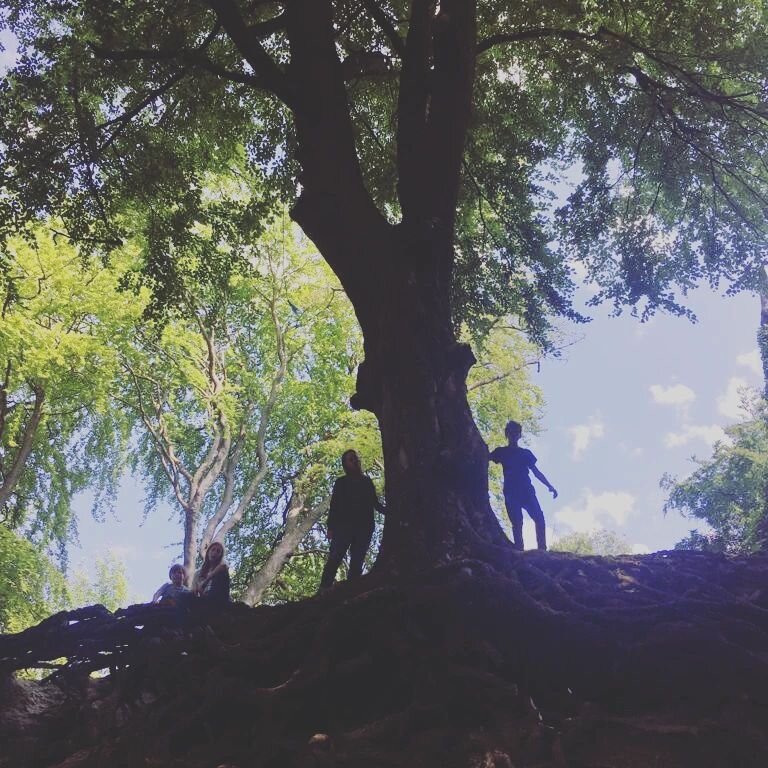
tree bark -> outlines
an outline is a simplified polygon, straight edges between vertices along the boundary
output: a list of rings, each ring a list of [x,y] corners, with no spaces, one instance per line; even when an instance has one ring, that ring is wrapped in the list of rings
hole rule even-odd
[[[442,271],[436,266],[452,248],[451,235],[437,228],[426,235],[400,244],[400,252],[393,262],[386,290],[388,300],[381,315],[382,331],[375,335],[377,345],[366,345],[366,363],[358,378],[358,400],[372,403],[381,429],[386,474],[387,514],[379,565],[401,569],[468,555],[483,556],[506,540],[489,505],[487,477],[487,449],[476,427],[467,402],[466,376],[475,359],[468,346],[456,342],[451,325],[449,286],[441,278]]]
[[[197,532],[199,521],[200,513],[199,509],[190,506],[184,509],[184,530],[183,553],[184,558],[183,563],[186,573],[186,582],[188,586],[191,586],[197,560],[198,547]]]

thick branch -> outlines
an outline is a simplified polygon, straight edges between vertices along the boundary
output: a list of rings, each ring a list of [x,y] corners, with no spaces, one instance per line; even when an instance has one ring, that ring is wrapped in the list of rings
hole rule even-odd
[[[223,471],[224,483],[224,489],[214,514],[207,522],[200,542],[199,551],[203,554],[214,537],[218,526],[230,509],[234,501],[235,482],[237,477],[237,469],[239,465],[245,443],[246,427],[253,406],[248,406],[245,411],[237,440],[226,461],[226,465]]]
[[[363,5],[368,11],[371,17],[375,20],[386,36],[389,41],[393,51],[403,58],[406,52],[405,44],[390,18],[380,6],[377,0],[363,0]]]
[[[371,328],[375,322],[377,297],[372,296],[371,285],[379,280],[384,260],[378,249],[370,246],[387,240],[390,227],[373,202],[364,184],[357,155],[342,67],[337,54],[331,2],[327,0],[294,0],[287,7],[287,30],[291,56],[290,70],[295,86],[294,115],[298,147],[297,158],[302,169],[300,178],[302,194],[290,214],[315,243],[341,281],[355,308],[362,325]]]
[[[32,410],[24,426],[20,443],[7,474],[0,489],[0,509],[4,509],[16,487],[23,471],[28,458],[31,452],[34,440],[43,415],[43,406],[45,398],[44,390],[38,385],[33,385],[34,401]]]
[[[278,66],[261,44],[258,26],[247,26],[234,0],[208,0],[208,4],[215,12],[220,23],[240,53],[263,83],[265,87],[292,109],[295,103],[293,88],[287,76]]]
[[[476,22],[475,2],[466,0],[442,0],[434,26],[434,71],[432,97],[429,111],[427,140],[432,154],[432,215],[447,229],[452,227],[460,182],[460,174],[471,110],[475,71]]]
[[[234,512],[226,520],[222,514],[215,515],[206,528],[206,537],[210,534],[210,541],[214,536],[222,541],[230,530],[240,522],[257,491],[268,470],[268,458],[266,448],[266,437],[269,424],[287,373],[288,361],[284,328],[281,326],[277,312],[276,297],[274,291],[269,304],[270,314],[275,335],[278,359],[278,366],[272,378],[269,394],[260,415],[256,436],[256,445],[258,469],[240,499]],[[221,527],[216,529],[223,519]]]
[[[404,220],[425,218],[427,209],[428,165],[428,151],[426,131],[430,84],[431,48],[431,27],[434,16],[434,0],[413,0],[401,77],[397,113],[397,145],[398,191]]]
[[[285,518],[286,522],[283,535],[260,570],[256,573],[247,586],[243,601],[250,605],[255,605],[261,602],[266,591],[276,579],[281,569],[290,558],[305,537],[328,509],[330,498],[327,497],[309,511],[304,509],[303,499],[295,493],[291,498]]]

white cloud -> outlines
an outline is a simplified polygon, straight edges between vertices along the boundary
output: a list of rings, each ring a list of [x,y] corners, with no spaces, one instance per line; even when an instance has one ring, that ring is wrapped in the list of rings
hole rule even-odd
[[[731,377],[728,382],[725,393],[719,397],[717,401],[718,411],[723,415],[732,420],[742,420],[748,416],[748,412],[744,406],[745,399],[749,400],[749,393],[748,384],[743,378],[737,377]]]
[[[567,430],[572,440],[572,458],[578,461],[594,439],[602,438],[605,432],[603,421],[598,418],[592,418],[589,423],[571,426]]]
[[[722,427],[718,425],[685,425],[680,432],[670,432],[665,435],[664,443],[667,448],[672,448],[682,446],[694,441],[701,440],[711,446],[718,441],[726,441],[728,438]]]
[[[756,374],[762,377],[763,373],[762,366],[762,362],[760,357],[759,350],[756,348],[748,352],[738,355],[736,359],[738,364],[746,367]]]
[[[648,554],[652,551],[647,545],[640,543],[634,543],[630,545],[632,554]]]
[[[677,384],[666,387],[658,384],[650,385],[651,395],[655,403],[663,405],[672,405],[683,406],[693,402],[696,398],[696,394],[693,389],[683,384]]]
[[[576,504],[567,506],[558,511],[555,516],[556,520],[570,527],[575,531],[588,531],[603,528],[609,528],[623,525],[633,510],[636,500],[634,495],[626,491],[604,492],[595,495],[590,489],[585,489],[580,500]]]

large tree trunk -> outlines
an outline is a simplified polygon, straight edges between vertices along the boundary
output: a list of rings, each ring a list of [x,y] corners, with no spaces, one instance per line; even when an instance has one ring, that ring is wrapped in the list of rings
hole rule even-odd
[[[428,0],[413,3],[398,104],[398,186],[403,212],[402,225],[390,226],[373,203],[361,178],[341,68],[334,48],[331,7],[327,0],[298,0],[286,7],[294,91],[293,107],[302,173],[302,194],[291,215],[315,243],[341,281],[355,309],[365,340],[365,362],[361,365],[353,405],[376,413],[381,430],[385,463],[387,515],[379,564],[397,571],[467,555],[484,556],[506,540],[489,506],[487,479],[487,450],[474,424],[467,402],[465,379],[474,358],[468,347],[455,343],[450,308],[455,211],[466,130],[470,115],[475,53],[475,9],[472,0],[444,0],[439,6]]]
[[[373,343],[366,343],[366,365],[358,380],[358,399],[377,414],[381,430],[386,471],[388,512],[380,563],[400,568],[467,555],[482,556],[490,550],[489,545],[502,543],[505,539],[490,508],[487,481],[488,451],[473,421],[466,397],[466,375],[475,358],[467,346],[456,342],[451,324],[449,284],[441,267],[452,247],[451,233],[436,229],[419,233],[398,233],[406,238],[392,261],[381,313],[379,333],[369,335]]]

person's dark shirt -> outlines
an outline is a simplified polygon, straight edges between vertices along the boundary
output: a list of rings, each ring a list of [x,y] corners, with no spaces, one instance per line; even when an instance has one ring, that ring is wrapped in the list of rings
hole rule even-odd
[[[530,491],[534,488],[529,475],[530,469],[535,465],[537,460],[534,454],[528,449],[517,446],[503,446],[495,449],[490,455],[491,460],[502,464],[504,479],[504,495],[513,495]]]
[[[374,510],[377,503],[377,497],[373,481],[366,475],[347,475],[337,478],[333,487],[328,518],[328,527],[331,531],[336,530],[348,530],[374,528]]]
[[[225,603],[229,602],[230,596],[230,576],[228,568],[223,568],[215,573],[212,578],[205,583],[200,594],[201,597],[213,603]],[[201,571],[198,571],[195,576],[195,584],[199,583],[202,579]]]

